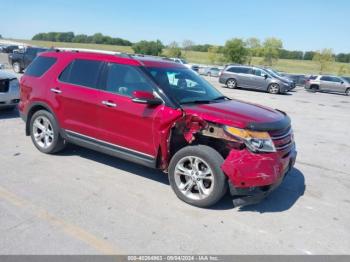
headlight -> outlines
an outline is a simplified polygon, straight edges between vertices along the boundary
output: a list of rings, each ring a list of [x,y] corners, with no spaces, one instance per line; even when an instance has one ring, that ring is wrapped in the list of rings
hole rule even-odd
[[[225,130],[226,132],[233,136],[237,139],[243,141],[245,144],[251,151],[256,152],[276,152],[276,150],[273,142],[268,132],[261,132],[253,131],[227,126],[226,125]]]

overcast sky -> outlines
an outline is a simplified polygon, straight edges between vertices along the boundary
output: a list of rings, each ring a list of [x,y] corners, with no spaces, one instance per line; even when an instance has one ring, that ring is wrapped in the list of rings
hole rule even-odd
[[[295,50],[315,50],[325,48],[331,48],[336,52],[345,52],[350,53],[350,0],[334,0],[330,1],[322,0],[261,0],[171,0],[49,0],[37,0],[33,1],[17,0],[15,1],[1,1],[1,14],[0,33],[5,37],[21,39],[29,39],[38,32],[59,31],[72,31],[76,33],[92,34],[97,32],[116,37],[121,37],[132,41],[160,39],[163,43],[167,44],[172,41],[177,41],[181,43],[184,39],[190,39],[196,43],[201,44],[205,43],[223,45],[227,39],[238,37],[242,38],[255,37],[262,39],[272,36],[282,39],[286,49]]]

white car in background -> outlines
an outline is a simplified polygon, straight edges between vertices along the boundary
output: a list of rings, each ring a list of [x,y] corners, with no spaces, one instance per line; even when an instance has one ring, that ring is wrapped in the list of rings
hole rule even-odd
[[[1,70],[0,73],[0,109],[3,108],[15,108],[19,102],[20,100],[19,95],[20,97],[19,90],[19,82],[17,78],[14,74],[6,72]]]
[[[198,65],[190,64],[184,59],[180,58],[168,58],[171,60],[175,62],[183,65],[190,69],[194,70],[194,71],[198,72],[199,68],[199,66]]]

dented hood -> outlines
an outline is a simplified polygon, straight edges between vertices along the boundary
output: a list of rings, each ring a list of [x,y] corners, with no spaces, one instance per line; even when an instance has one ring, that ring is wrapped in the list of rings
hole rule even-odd
[[[183,106],[183,108],[186,114],[198,115],[200,117],[204,120],[220,124],[232,126],[240,128],[246,128],[260,130],[270,130],[284,128],[290,124],[290,120],[286,115],[279,111],[258,105],[237,100],[230,100],[216,103],[187,105]]]

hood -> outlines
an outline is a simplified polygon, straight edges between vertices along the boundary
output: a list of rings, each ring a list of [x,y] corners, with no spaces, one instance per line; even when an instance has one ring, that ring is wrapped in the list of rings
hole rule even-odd
[[[203,119],[210,122],[242,128],[256,129],[257,131],[261,127],[265,130],[281,129],[286,127],[290,124],[289,119],[286,115],[279,111],[258,105],[237,100],[231,100],[217,103],[188,105],[182,107],[186,114],[192,114],[197,115]]]
[[[13,74],[2,70],[0,70],[0,80],[7,79],[13,79],[17,77]]]

